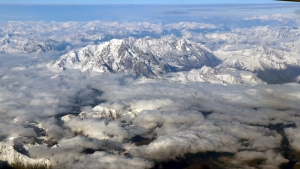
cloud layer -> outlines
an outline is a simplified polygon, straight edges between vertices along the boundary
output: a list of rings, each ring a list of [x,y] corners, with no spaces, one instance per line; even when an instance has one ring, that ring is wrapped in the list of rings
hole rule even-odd
[[[298,129],[290,126],[294,124],[298,124],[299,118],[297,113],[300,108],[298,103],[300,92],[298,84],[271,85],[262,84],[254,86],[236,85],[225,86],[216,84],[200,83],[185,83],[171,82],[147,79],[136,79],[130,75],[118,74],[100,74],[89,72],[66,71],[57,75],[43,68],[44,59],[25,56],[2,56],[2,58],[5,62],[6,71],[1,72],[1,123],[1,140],[6,143],[9,138],[14,138],[16,144],[25,148],[32,158],[48,158],[54,166],[79,168],[85,166],[92,168],[96,162],[109,168],[122,167],[133,168],[151,168],[157,163],[174,159],[178,157],[184,157],[186,153],[225,152],[235,154],[228,163],[238,166],[248,165],[244,161],[258,158],[262,159],[261,167],[271,166],[275,168],[287,161],[281,152],[275,150],[281,148],[281,141],[285,136],[277,129],[270,126],[279,125],[287,126],[284,130],[293,148],[298,151],[298,138],[292,134]],[[131,140],[137,136],[148,139],[153,141],[140,144]],[[18,62],[28,61],[28,65],[24,64],[22,69],[18,68]],[[49,53],[48,59],[54,58]]]
[[[297,160],[293,151],[298,152],[300,148],[299,127],[299,112],[300,86],[296,83],[270,85],[262,83],[251,86],[240,84],[214,84],[202,82],[181,82],[169,80],[138,78],[128,74],[115,74],[88,72],[82,72],[75,70],[52,72],[46,68],[46,64],[62,55],[60,51],[48,52],[37,54],[1,53],[0,72],[0,160],[4,161],[15,157],[50,162],[53,168],[94,168],[99,165],[104,168],[152,168],[173,160],[184,159],[190,154],[226,153],[230,155],[214,159],[233,168],[245,168],[253,166],[263,168],[277,168],[284,163]],[[33,32],[39,32],[36,36],[46,37],[48,35],[53,39],[70,43],[70,48],[91,43],[107,38],[140,34],[145,30],[147,34],[166,35],[173,31],[179,34],[164,36],[175,39],[179,36],[204,44],[221,54],[232,54],[237,51],[247,52],[258,44],[264,44],[270,48],[276,46],[275,52],[288,54],[299,52],[299,32],[297,28],[270,27],[234,28],[226,32],[199,32],[199,30],[207,30],[222,29],[224,25],[186,22],[170,24],[164,24],[143,22],[135,23],[125,23],[93,21],[88,23],[70,22],[53,22],[49,23],[39,22],[31,33],[28,28],[37,23],[8,22],[2,27],[0,33],[4,40],[9,35],[24,37]],[[290,19],[284,16],[272,16],[278,18]]]

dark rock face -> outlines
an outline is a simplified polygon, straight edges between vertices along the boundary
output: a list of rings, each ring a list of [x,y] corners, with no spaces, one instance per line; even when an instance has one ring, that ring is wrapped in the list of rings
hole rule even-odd
[[[266,68],[263,70],[258,70],[254,72],[257,73],[257,77],[258,77],[263,80],[269,84],[280,84],[294,82],[296,81],[297,82],[295,78],[300,75],[300,67],[296,66],[286,66],[286,68],[284,69],[276,69]]]
[[[0,168],[3,169],[12,169],[12,167],[7,163],[9,162],[3,161],[0,160]]]

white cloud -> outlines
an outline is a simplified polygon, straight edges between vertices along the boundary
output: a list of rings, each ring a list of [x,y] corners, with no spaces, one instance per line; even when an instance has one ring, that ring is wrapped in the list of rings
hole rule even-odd
[[[300,138],[299,131],[300,131],[299,127],[295,128],[285,128],[284,131],[286,134],[290,144],[292,148],[296,150],[296,151],[300,151],[300,144],[299,146]]]
[[[79,157],[77,162],[73,163],[66,164],[68,168],[69,167],[75,169],[79,169],[84,168],[88,169],[99,168],[104,168],[113,169],[117,168],[132,169],[132,168],[141,169],[150,168],[154,166],[154,163],[141,158],[131,157],[131,158],[123,156],[124,155],[116,155],[103,152],[96,152],[96,153],[89,155],[81,156]]]
[[[275,168],[279,169],[279,165],[283,163],[287,163],[288,161],[288,160],[284,158],[279,154],[271,150],[269,150],[265,152],[246,151],[242,151],[237,153],[235,157],[235,161],[232,162],[235,163],[247,163],[255,167],[259,167],[258,166],[265,169],[272,168],[276,169]],[[253,160],[257,160],[256,162]]]
[[[275,20],[283,22],[283,21],[290,20],[298,19],[300,17],[296,15],[298,14],[274,14],[272,15],[255,15],[251,17],[244,18],[244,20],[261,20],[266,21],[271,20]]]
[[[154,164],[148,161],[160,161],[172,159],[178,156],[183,156],[187,153],[207,152],[208,151],[237,153],[241,151],[250,151],[266,153],[270,150],[280,148],[282,137],[280,133],[268,125],[283,124],[292,124],[299,121],[297,110],[299,109],[299,84],[269,85],[264,84],[252,86],[238,85],[221,85],[195,82],[186,84],[156,80],[136,79],[130,75],[118,74],[99,74],[91,72],[82,73],[77,71],[60,72],[59,76],[51,79],[55,74],[37,65],[44,63],[40,60],[33,66],[31,58],[11,57],[3,57],[7,68],[11,67],[20,61],[30,61],[31,66],[21,71],[6,69],[5,75],[3,69],[0,84],[2,109],[0,110],[2,118],[1,126],[2,140],[12,137],[24,137],[28,139],[21,142],[32,156],[50,158],[52,163],[58,166],[64,164],[80,166],[80,163],[73,163],[73,159],[78,159],[87,165],[91,167],[98,153],[91,155],[81,154],[85,149],[102,150],[104,155],[110,157],[109,152],[116,152],[111,156],[123,159],[118,165],[132,166],[134,162],[139,163],[138,167],[149,168]],[[101,110],[92,108],[96,105],[119,112],[120,118],[93,117],[89,115]],[[154,141],[138,147],[130,140],[136,136],[140,136]],[[65,122],[59,120],[64,114],[85,112],[87,116],[82,118],[74,116]],[[291,145],[295,145],[291,136],[295,129],[287,129],[288,137],[291,141]],[[285,161],[276,152],[272,159],[279,159],[278,164]],[[36,137],[45,141],[45,145],[30,139],[30,137]],[[125,151],[133,158],[128,158],[121,155]],[[26,146],[31,142],[35,142],[35,146]],[[264,159],[269,159],[268,155],[264,155]],[[236,161],[243,159],[237,156]],[[97,102],[105,99],[105,103]],[[264,165],[270,165],[267,161]],[[94,89],[104,92],[97,92]]]

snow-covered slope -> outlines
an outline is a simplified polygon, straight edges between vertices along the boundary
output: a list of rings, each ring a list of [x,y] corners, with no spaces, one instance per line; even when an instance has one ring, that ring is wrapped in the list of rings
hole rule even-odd
[[[82,71],[90,70],[100,72],[109,72],[113,73],[117,72],[130,73],[136,76],[154,77],[160,75],[171,72],[188,71],[192,69],[199,69],[204,66],[213,67],[217,67],[217,69],[211,69],[207,68],[200,70],[194,70],[190,72],[186,72],[170,75],[173,78],[167,78],[168,80],[183,81],[200,81],[229,84],[257,84],[262,83],[261,79],[266,82],[271,83],[277,83],[294,82],[296,77],[300,74],[300,59],[295,51],[289,51],[289,50],[267,47],[260,45],[243,49],[231,50],[224,48],[213,52],[205,46],[200,43],[184,39],[166,38],[155,39],[148,37],[137,39],[131,37],[124,39],[115,39],[96,45],[91,45],[78,50],[73,50],[59,58],[59,59],[48,64],[48,67],[56,71],[68,69],[78,69]],[[250,79],[245,78],[251,76]],[[188,76],[194,78],[187,78]]]
[[[226,51],[220,50],[214,53],[222,60],[223,60],[222,64],[218,65],[218,68],[234,68],[240,70],[245,70],[253,72],[258,74],[258,77],[267,82],[272,83],[281,83],[294,81],[294,78],[300,74],[300,59],[296,53],[291,52],[283,50],[273,48],[269,48],[261,46],[256,47],[247,49],[231,51]]]
[[[231,68],[224,69],[220,69],[212,68],[204,66],[200,69],[194,69],[190,71],[186,72],[169,73],[164,76],[164,79],[171,81],[188,82],[202,82],[217,83],[226,85],[229,84],[245,84],[249,85],[264,84],[265,82],[258,78],[255,74],[248,71],[242,71]]]
[[[65,49],[68,45],[68,43],[60,42],[50,39],[42,40],[27,38],[16,35],[12,35],[6,34],[5,36],[1,37],[0,38],[0,51],[10,53],[20,52],[21,53],[39,53],[51,50],[55,50],[60,51]]]
[[[153,39],[149,37],[138,39],[130,38],[120,40],[115,39],[93,46],[88,46],[78,50],[74,50],[64,55],[59,59],[49,64],[50,68],[55,70],[74,69],[79,69],[82,71],[91,70],[99,72],[125,72],[137,75],[143,75],[147,77],[152,77],[163,73],[180,71],[183,70],[189,70],[193,68],[200,68],[205,65],[208,66],[215,66],[219,64],[219,61],[213,53],[209,49],[202,45],[185,39],[175,39],[169,38]]]
[[[7,162],[7,164],[18,163],[27,166],[27,165],[40,166],[50,167],[50,162],[48,159],[44,158],[36,158],[25,155],[27,153],[21,152],[23,148],[26,151],[22,146],[19,146],[14,143],[13,138],[10,139],[12,140],[8,140],[0,142],[0,168],[4,167],[8,167],[3,164],[1,164],[1,160]]]
[[[295,57],[294,57],[288,52],[281,50],[272,48],[268,48],[261,46],[256,46],[258,47],[248,49],[232,51],[218,51],[214,52],[218,55],[218,57],[225,61],[219,66],[226,67],[230,67],[237,68],[245,70],[254,71],[260,69],[272,68],[273,69],[284,69],[288,66],[290,65],[299,66],[300,64],[300,60]]]

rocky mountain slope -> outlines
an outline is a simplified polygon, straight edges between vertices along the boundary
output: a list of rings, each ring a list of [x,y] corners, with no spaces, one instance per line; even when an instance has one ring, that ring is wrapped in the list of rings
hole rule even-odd
[[[66,47],[70,44],[63,42],[59,42],[51,39],[41,40],[28,38],[20,37],[22,36],[12,35],[6,34],[5,36],[1,37],[0,38],[0,51],[9,53],[13,53],[17,52],[22,53],[39,53],[49,51],[51,50],[56,51],[61,51],[66,49]]]
[[[169,72],[175,72],[185,70],[190,70],[194,68],[200,68],[205,65],[208,66],[214,66],[218,65],[220,61],[218,59],[211,51],[201,44],[186,40],[187,39],[180,39],[176,40],[168,38],[154,39],[147,37],[139,39],[132,38],[121,39],[123,40],[114,39],[100,44],[92,46],[91,45],[81,49],[71,51],[63,56],[59,59],[49,64],[50,68],[55,70],[76,69],[83,71],[91,70],[99,72],[121,72],[130,73],[137,76],[142,75],[146,77],[154,77],[154,76]]]
[[[244,84],[249,85],[264,84],[265,82],[258,78],[255,74],[248,71],[242,71],[231,68],[222,69],[213,68],[204,66],[200,69],[194,69],[190,71],[185,72],[185,71],[182,72],[170,73],[163,76],[163,79],[170,81],[174,81],[186,83],[189,82],[201,82],[216,83],[225,85],[230,84]]]
[[[269,48],[261,46],[257,46],[252,48],[240,50],[230,51],[226,51],[220,50],[214,53],[222,60],[223,60],[222,64],[218,65],[219,68],[234,68],[240,70],[244,70],[256,73],[258,77],[265,81],[269,83],[280,83],[291,82],[295,81],[295,79],[300,73],[300,59],[297,54],[289,51],[272,48]]]
[[[116,73],[129,73],[138,76],[144,76],[149,78],[153,78],[171,72],[189,71],[193,69],[199,69],[204,66],[211,67],[216,67],[216,69],[204,68],[209,71],[199,70],[194,70],[191,72],[180,73],[166,76],[168,80],[172,80],[185,82],[190,81],[202,81],[229,84],[235,83],[252,84],[258,84],[263,82],[260,79],[268,83],[278,83],[295,82],[296,77],[300,75],[300,59],[295,52],[283,49],[272,48],[259,45],[245,49],[233,50],[227,50],[221,49],[213,52],[202,44],[190,40],[171,38],[165,38],[155,39],[148,37],[138,39],[130,37],[125,39],[115,39],[96,45],[91,45],[77,50],[73,50],[59,58],[59,59],[48,64],[49,68],[56,71],[71,69],[78,69],[82,71],[90,71]],[[244,78],[245,70],[250,77],[250,79]],[[195,76],[191,79],[187,76]],[[202,77],[200,79],[199,73]]]

